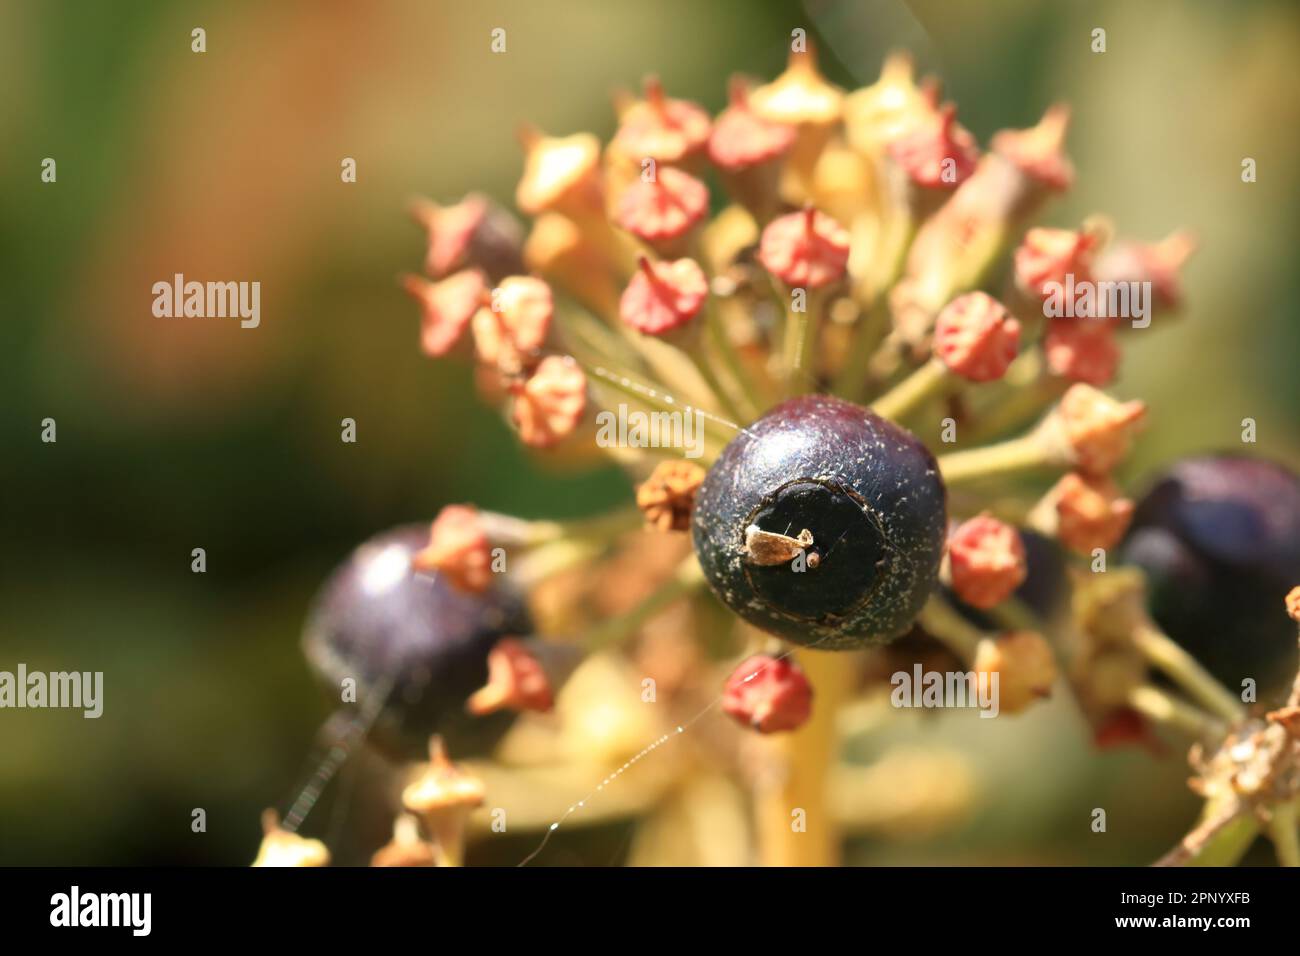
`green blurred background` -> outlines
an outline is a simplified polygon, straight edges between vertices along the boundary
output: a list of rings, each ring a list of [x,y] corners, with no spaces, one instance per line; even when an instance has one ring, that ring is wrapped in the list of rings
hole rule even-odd
[[[772,77],[782,68],[792,26],[810,30],[831,78],[849,88],[873,81],[885,50],[907,46],[935,72],[982,143],[999,127],[1029,125],[1052,100],[1074,104],[1070,150],[1080,170],[1077,189],[1049,210],[1047,222],[1071,226],[1093,211],[1109,211],[1123,234],[1152,240],[1183,224],[1203,242],[1187,273],[1189,308],[1177,327],[1130,338],[1118,392],[1150,401],[1153,421],[1128,471],[1135,481],[1181,453],[1237,446],[1243,416],[1259,421],[1258,452],[1300,464],[1300,273],[1296,273],[1300,10],[1293,2],[826,2],[807,5],[742,2],[224,2],[40,3],[0,2],[0,591],[0,668],[104,670],[106,712],[97,722],[63,711],[0,711],[0,864],[248,863],[257,845],[259,810],[289,797],[325,708],[298,653],[298,632],[315,586],[350,547],[373,532],[462,500],[527,516],[584,514],[629,495],[618,472],[568,473],[526,457],[496,414],[475,402],[467,369],[421,358],[416,315],[394,278],[422,261],[422,237],[403,212],[415,193],[448,202],[475,188],[509,203],[521,162],[513,130],[525,118],[552,132],[613,131],[609,92],[658,71],[670,92],[721,109],[730,72]],[[1067,701],[1059,701],[1012,727],[979,762],[984,808],[960,831],[928,844],[854,847],[857,862],[1146,863],[1175,840],[1194,814],[1181,753],[1093,755]],[[178,272],[190,278],[262,282],[262,327],[244,330],[235,321],[154,319],[151,285]],[[1111,839],[1099,840],[1086,826],[1092,806],[1108,807]],[[1240,182],[1241,157],[1258,160],[1259,183]],[[358,183],[340,183],[341,158],[357,159]],[[507,54],[489,52],[489,32],[507,28]],[[341,418],[357,419],[358,443],[339,441]],[[1107,29],[1108,53],[1090,53],[1090,30]],[[41,444],[40,421],[57,419],[58,444]],[[191,808],[207,809],[208,833],[190,832]],[[193,547],[207,549],[208,573],[190,573]],[[207,53],[190,52],[190,29],[207,29]],[[44,157],[57,159],[57,184],[39,181]]]

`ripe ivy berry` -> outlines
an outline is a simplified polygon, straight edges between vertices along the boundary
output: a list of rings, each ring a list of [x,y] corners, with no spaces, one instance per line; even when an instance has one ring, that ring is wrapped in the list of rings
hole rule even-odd
[[[428,525],[407,525],[379,535],[359,546],[321,588],[304,634],[303,647],[309,663],[332,695],[338,695],[345,678],[356,680],[357,705],[364,707],[368,694],[392,681],[384,709],[369,738],[383,751],[397,758],[416,759],[427,751],[429,735],[436,732],[446,739],[448,748],[460,755],[486,752],[508,728],[514,716],[508,710],[477,717],[466,713],[466,700],[488,681],[488,654],[504,635],[527,635],[532,631],[523,600],[503,578],[483,595],[466,594],[452,588],[440,575],[421,573],[411,568],[411,557],[428,543]]]
[[[936,584],[946,531],[946,492],[933,456],[913,435],[862,407],[833,397],[811,394],[782,403],[741,433],[722,452],[697,493],[692,523],[695,551],[712,589],[731,609],[755,626],[791,641],[821,649],[846,649],[889,641],[907,631]]]

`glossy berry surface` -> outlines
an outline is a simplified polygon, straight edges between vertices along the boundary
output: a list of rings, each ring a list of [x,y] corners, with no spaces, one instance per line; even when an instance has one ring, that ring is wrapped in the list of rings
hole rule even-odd
[[[510,725],[513,714],[504,711],[479,717],[466,714],[466,699],[488,681],[488,653],[504,635],[527,635],[531,629],[522,599],[500,580],[484,595],[469,595],[455,590],[440,577],[411,570],[410,557],[428,543],[428,525],[409,525],[378,535],[359,546],[333,574],[320,591],[304,632],[304,655],[337,703],[344,678],[357,680],[357,706],[364,707],[370,693],[393,680],[388,703],[372,731],[371,740],[384,752],[399,758],[418,758],[427,750],[429,734],[440,733],[457,756],[488,750]]]
[[[858,405],[823,395],[798,397],[777,406],[731,441],[708,473],[697,494],[692,525],[695,551],[713,591],[750,624],[796,643],[823,649],[846,649],[890,640],[907,630],[935,586],[945,538],[946,494],[932,454],[911,434]]]
[[[1270,461],[1229,456],[1209,456],[1181,460],[1159,479],[1139,503],[1123,549],[1123,560],[1141,566],[1148,575],[1150,611],[1159,625],[1232,689],[1240,688],[1242,679],[1253,678],[1262,689],[1277,688],[1295,670],[1296,632],[1283,607],[1283,597],[1300,579],[1300,480],[1286,468]]]

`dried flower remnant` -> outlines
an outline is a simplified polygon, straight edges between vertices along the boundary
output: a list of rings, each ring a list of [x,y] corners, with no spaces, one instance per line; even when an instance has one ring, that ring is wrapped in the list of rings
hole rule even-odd
[[[466,593],[481,594],[491,585],[491,548],[484,524],[478,511],[471,505],[453,505],[443,508],[431,525],[429,542],[423,549],[412,556],[412,566],[419,571],[441,573],[451,585]]]
[[[1093,275],[1098,282],[1150,282],[1154,307],[1173,311],[1181,305],[1183,297],[1181,269],[1195,251],[1197,244],[1195,237],[1187,230],[1177,230],[1156,243],[1145,243],[1123,240],[1111,244],[1098,256],[1093,268]]]
[[[1056,104],[1048,109],[1035,127],[1023,130],[1005,130],[995,134],[991,142],[991,148],[1037,182],[1054,191],[1063,191],[1073,184],[1074,168],[1063,150],[1070,114],[1069,107],[1064,104]]]
[[[464,836],[466,822],[470,813],[482,804],[486,795],[483,783],[453,763],[448,756],[440,736],[433,736],[429,743],[429,761],[413,781],[402,792],[401,801],[404,808],[419,817],[439,848],[441,865],[458,866],[463,862]]]
[[[769,223],[762,233],[758,257],[763,267],[791,288],[815,289],[831,284],[844,276],[848,260],[850,239],[848,232],[832,219],[810,205],[801,211],[782,216]]]
[[[666,97],[659,77],[649,76],[643,82],[643,99],[631,104],[621,114],[619,127],[610,146],[626,157],[638,160],[646,158],[665,164],[681,163],[700,152],[708,141],[711,123],[708,113],[692,102]]]
[[[706,471],[698,465],[687,461],[665,461],[658,464],[648,479],[638,487],[636,495],[637,505],[644,514],[648,526],[660,531],[689,531],[691,511],[694,504],[695,494],[703,480]]]
[[[1067,276],[1073,276],[1075,282],[1090,279],[1093,256],[1100,242],[1099,234],[1093,231],[1046,228],[1034,228],[1027,232],[1023,241],[1014,254],[1014,269],[1017,286],[1029,296],[1046,297],[1051,291],[1044,287],[1051,283],[1065,284]]]
[[[1127,455],[1133,432],[1140,426],[1145,416],[1146,406],[1140,401],[1119,402],[1086,384],[1079,383],[1070,387],[1060,401],[1052,417],[1053,423],[1058,426],[1068,448],[1071,461],[1082,471],[1095,474],[1108,472]]]
[[[742,724],[764,734],[796,730],[811,716],[813,689],[804,672],[789,658],[777,658],[767,655],[754,655],[738,666],[726,681],[722,703],[724,711]]]
[[[433,278],[442,278],[457,270],[471,267],[480,269],[494,280],[522,271],[521,249],[523,238],[522,228],[514,216],[482,195],[471,193],[453,205],[441,206],[426,200],[416,200],[411,207],[412,217],[426,230],[428,245],[425,261],[425,272]]]
[[[979,148],[972,134],[957,122],[955,105],[946,104],[927,118],[916,122],[910,130],[889,144],[890,155],[915,185],[927,189],[944,190],[953,189],[971,175],[980,157]]]
[[[537,353],[545,343],[551,326],[554,310],[553,297],[549,286],[540,279],[524,276],[510,276],[482,300],[485,307],[477,311],[472,324],[476,353],[479,361],[506,374],[517,374],[534,362]]]
[[[928,93],[915,83],[912,58],[907,53],[889,54],[883,65],[880,76],[876,83],[848,95],[843,102],[844,124],[850,143],[866,155],[876,155],[885,151],[889,145],[903,138],[934,114],[934,106]]]
[[[704,273],[694,261],[687,259],[654,263],[644,256],[639,259],[639,270],[632,277],[620,300],[619,313],[622,320],[629,326],[646,335],[661,335],[679,330],[690,323],[700,311],[708,295],[708,284]]]
[[[1027,571],[1024,545],[1016,529],[986,514],[962,522],[949,537],[948,552],[953,590],[964,603],[983,609],[991,608],[1009,597],[1025,580]]]
[[[403,288],[419,303],[421,310],[421,349],[430,357],[446,356],[462,339],[480,305],[486,286],[483,274],[476,269],[469,269],[452,275],[438,282],[431,282],[411,274],[403,278]]]
[[[709,159],[718,167],[727,172],[736,173],[778,158],[789,149],[795,138],[795,129],[786,123],[774,122],[760,116],[750,108],[748,86],[743,78],[733,76],[729,89],[729,104],[714,124],[708,143]]]
[[[1040,633],[1029,631],[1017,631],[982,640],[977,648],[973,667],[978,674],[998,674],[998,705],[1000,713],[1019,713],[1035,701],[1049,696],[1057,675],[1055,659],[1050,646]]]
[[[329,865],[330,857],[328,850],[321,841],[302,837],[281,827],[278,814],[272,809],[267,809],[262,816],[263,838],[256,858],[252,864],[253,867],[321,867]]]
[[[371,867],[432,867],[438,865],[438,855],[435,847],[423,839],[419,831],[418,819],[409,813],[398,814],[394,822],[393,835],[389,843],[382,847],[373,854],[370,863]]]
[[[1063,545],[1080,554],[1089,555],[1096,549],[1111,549],[1122,539],[1134,513],[1134,503],[1121,495],[1115,483],[1109,477],[1071,472],[1063,476],[1045,497],[1044,504],[1054,512],[1054,521],[1048,518],[1048,526]]]
[[[513,418],[522,442],[532,447],[545,448],[556,444],[574,432],[585,413],[587,402],[587,379],[581,368],[567,357],[551,355],[543,359],[529,377],[514,389]]]
[[[652,178],[639,180],[624,191],[619,202],[617,221],[621,227],[651,245],[658,245],[681,239],[706,216],[708,209],[708,190],[704,183],[687,173],[670,167],[665,167],[657,170]]]
[[[465,708],[471,713],[479,716],[502,710],[548,712],[554,707],[554,698],[550,681],[542,665],[522,641],[514,638],[502,638],[488,655],[488,683],[469,698]]]
[[[599,213],[601,202],[599,171],[600,142],[593,134],[582,133],[560,138],[546,136],[528,126],[520,130],[520,138],[526,152],[525,169],[516,191],[516,204],[526,215],[537,215],[550,210],[571,215],[584,216]]]
[[[1043,341],[1043,350],[1049,372],[1073,382],[1082,382],[1099,388],[1113,381],[1120,358],[1120,350],[1111,324],[1088,318],[1056,318],[1051,320]]]
[[[949,370],[965,379],[976,382],[992,381],[1002,377],[1018,352],[1020,325],[999,302],[981,291],[961,295],[943,308],[936,321],[933,349],[936,355]]]

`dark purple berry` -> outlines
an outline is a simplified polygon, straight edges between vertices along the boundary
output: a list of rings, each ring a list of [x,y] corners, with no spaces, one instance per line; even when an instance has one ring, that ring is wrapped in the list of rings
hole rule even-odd
[[[370,694],[392,680],[387,704],[371,733],[371,741],[391,756],[415,759],[427,753],[429,734],[442,734],[451,753],[461,756],[488,750],[508,728],[514,715],[508,710],[478,717],[466,713],[466,699],[488,681],[488,653],[502,636],[530,634],[531,628],[524,602],[503,577],[484,595],[468,595],[454,589],[439,576],[412,571],[409,558],[428,543],[428,526],[411,524],[379,535],[359,546],[321,588],[303,638],[305,656],[337,702],[344,678],[356,679],[358,707],[364,707]]]
[[[1150,612],[1159,625],[1229,687],[1240,688],[1242,679],[1254,678],[1262,689],[1275,688],[1295,672],[1296,629],[1285,613],[1282,597],[1300,580],[1300,480],[1285,467],[1269,461],[1230,456],[1209,456],[1181,460],[1159,479],[1139,503],[1123,547],[1123,560],[1141,566],[1148,575]]]
[[[740,434],[723,451],[697,493],[692,522],[695,550],[710,586],[726,604],[753,625],[794,642],[824,649],[843,649],[889,641],[907,630],[935,586],[945,538],[947,497],[934,458],[913,435],[858,405],[831,397],[813,394],[782,403]]]

